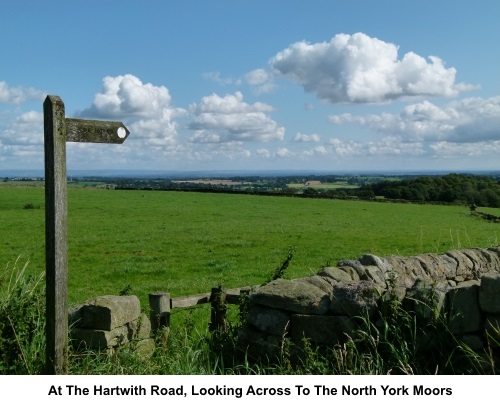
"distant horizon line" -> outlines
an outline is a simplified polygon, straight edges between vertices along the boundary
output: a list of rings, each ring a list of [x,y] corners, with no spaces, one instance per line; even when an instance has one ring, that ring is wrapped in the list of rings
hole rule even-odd
[[[328,170],[306,169],[233,169],[211,170],[186,170],[138,169],[134,170],[126,169],[97,169],[93,170],[83,169],[71,169],[67,171],[67,176],[89,177],[87,176],[106,177],[142,177],[165,176],[170,177],[175,176],[184,177],[216,177],[251,176],[274,176],[279,175],[283,176],[298,175],[380,175],[390,176],[393,175],[434,175],[457,174],[500,174],[500,170],[418,170],[359,170]],[[36,169],[0,169],[0,177],[44,177],[44,170]]]

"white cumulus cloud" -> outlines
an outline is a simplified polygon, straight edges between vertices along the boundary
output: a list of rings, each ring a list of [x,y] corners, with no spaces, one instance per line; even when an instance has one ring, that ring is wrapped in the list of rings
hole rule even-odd
[[[477,98],[469,98],[451,102],[443,106],[438,106],[427,101],[415,104],[407,105],[400,114],[392,114],[388,113],[357,116],[351,114],[333,115],[329,117],[330,122],[339,125],[349,123],[356,123],[360,125],[388,135],[396,135],[408,140],[419,141],[425,140],[432,141],[471,142],[500,140],[500,96],[487,99]]]
[[[14,165],[21,161],[26,160],[26,164],[37,164],[43,167],[43,156],[44,158],[43,145],[44,141],[43,136],[43,114],[36,111],[29,111],[21,114],[11,121],[9,121],[5,127],[0,129],[0,162],[10,165]]]
[[[127,74],[114,77],[108,76],[103,79],[103,91],[95,95],[92,106],[79,113],[81,117],[101,117],[112,118],[133,117],[150,118],[164,115],[164,110],[170,108],[171,97],[167,88],[163,86],[155,86],[150,83],[143,84],[141,80],[132,74]]]
[[[13,104],[18,105],[23,103],[27,101],[42,101],[46,94],[40,90],[36,89],[32,87],[11,87],[4,81],[0,81],[0,103],[5,104]]]
[[[169,90],[164,86],[157,86],[150,83],[144,83],[138,78],[130,73],[116,77],[108,76],[104,78],[102,91],[96,94],[91,106],[76,114],[81,117],[92,117],[114,119],[123,119],[132,135],[127,143],[141,142],[143,146],[155,148],[165,153],[169,150],[178,151],[177,129],[178,125],[174,118],[186,114],[184,110],[172,106]]]
[[[489,142],[465,143],[446,142],[444,141],[434,143],[429,147],[434,153],[436,158],[453,159],[453,158],[470,157],[477,158],[483,156],[498,156],[500,153],[500,140]]]
[[[266,148],[259,148],[261,149],[257,149],[256,154],[264,158],[270,158],[272,155],[270,151]]]
[[[255,69],[244,76],[245,82],[252,86],[253,92],[255,94],[264,94],[273,92],[276,88],[274,81],[274,76],[269,72],[263,69]]]
[[[43,115],[41,112],[33,111],[29,111],[21,114],[9,123],[0,133],[0,139],[4,145],[15,145],[19,146],[34,145],[43,145]]]
[[[232,94],[228,94],[222,97],[216,94],[204,97],[199,104],[191,104],[190,111],[193,117],[188,127],[195,131],[190,140],[194,142],[206,143],[215,142],[215,143],[237,141],[253,141],[266,142],[284,139],[285,129],[272,120],[268,114],[273,110],[271,106],[257,102],[253,104],[246,103],[241,92],[236,92]]]
[[[422,143],[416,142],[407,142],[399,137],[393,136],[389,136],[378,140],[365,142],[354,141],[352,140],[345,141],[337,138],[333,138],[328,141],[329,151],[332,155],[344,158],[359,156],[418,156],[425,153]]]
[[[226,78],[221,76],[220,72],[207,72],[202,74],[202,77],[206,79],[210,80],[223,86],[234,84],[238,84],[240,80],[235,80],[231,78]]]
[[[275,156],[282,158],[286,158],[294,156],[294,153],[287,148],[283,147],[280,148],[279,147],[275,153]]]
[[[315,93],[320,99],[333,103],[377,103],[417,96],[428,96],[451,97],[461,92],[475,87],[461,83],[455,83],[456,68],[447,68],[439,57],[431,56],[427,59],[412,52],[405,54],[402,59],[398,59],[398,47],[394,44],[370,37],[362,32],[351,35],[338,34],[328,42],[310,44],[304,41],[295,43],[275,55],[270,62],[275,73],[302,85],[305,91]]]
[[[250,72],[245,75],[245,78],[248,83],[252,85],[260,85],[270,80],[270,78],[269,74],[266,70],[262,69],[257,69]]]
[[[310,142],[320,142],[320,136],[316,134],[306,135],[308,134],[303,134],[299,132],[299,133],[296,134],[293,139],[294,142],[305,142],[303,143]]]

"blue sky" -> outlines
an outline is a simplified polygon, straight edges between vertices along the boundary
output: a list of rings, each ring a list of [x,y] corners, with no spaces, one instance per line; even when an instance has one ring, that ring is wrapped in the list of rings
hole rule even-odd
[[[68,169],[200,170],[310,170],[343,171],[500,170],[500,47],[500,4],[497,0],[459,1],[437,0],[404,1],[337,0],[130,1],[88,0],[84,2],[3,0],[0,4],[0,169],[43,169],[43,101],[47,94],[59,95],[65,103],[67,117],[123,121],[132,134],[123,145],[68,143]]]

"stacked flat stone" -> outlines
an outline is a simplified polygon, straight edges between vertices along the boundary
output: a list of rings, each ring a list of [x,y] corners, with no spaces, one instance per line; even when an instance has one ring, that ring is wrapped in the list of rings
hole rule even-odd
[[[91,299],[73,308],[69,313],[70,336],[74,346],[82,349],[113,350],[128,343],[132,343],[135,350],[139,353],[145,355],[151,354],[154,349],[154,340],[150,338],[151,330],[151,324],[148,316],[141,312],[139,299],[135,295],[125,296],[116,296],[108,295]]]

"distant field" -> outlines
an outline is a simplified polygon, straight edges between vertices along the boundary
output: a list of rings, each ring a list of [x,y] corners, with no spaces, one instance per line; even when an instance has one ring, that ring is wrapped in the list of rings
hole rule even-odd
[[[481,212],[482,212],[500,217],[500,208],[481,207],[480,207],[477,210]]]
[[[240,185],[251,184],[250,182],[246,182],[236,181],[224,179],[193,179],[191,180],[175,180],[171,182],[176,183],[192,183],[196,184],[215,185]]]
[[[339,183],[327,183],[315,184],[293,183],[288,184],[286,185],[290,188],[306,188],[311,187],[309,188],[324,189],[337,189],[341,188],[348,189],[355,189],[360,187],[355,185],[350,185],[346,183],[342,182],[337,182]]]
[[[135,294],[146,304],[149,292],[167,291],[176,296],[205,292],[221,283],[225,288],[259,284],[267,280],[270,274],[286,257],[290,248],[295,255],[285,277],[294,278],[315,274],[323,265],[335,265],[340,259],[355,259],[366,252],[382,256],[394,254],[406,256],[426,252],[440,253],[452,248],[485,247],[499,244],[500,225],[470,217],[468,207],[385,203],[210,193],[106,190],[71,188],[69,192],[69,300],[73,304],[98,295],[117,294],[129,284]],[[44,190],[40,187],[0,187],[0,265],[9,272],[18,258],[21,266],[29,259],[29,270],[36,272],[44,272]]]

